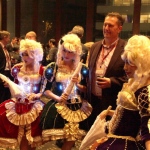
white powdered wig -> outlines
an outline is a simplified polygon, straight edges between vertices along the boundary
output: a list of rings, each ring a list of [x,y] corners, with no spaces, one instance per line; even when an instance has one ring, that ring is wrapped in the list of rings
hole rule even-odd
[[[21,40],[20,45],[20,52],[19,50],[21,57],[23,52],[27,52],[30,58],[34,58],[37,62],[42,61],[43,57],[43,49],[41,44],[40,43],[33,40],[25,39],[26,40]]]
[[[30,58],[34,59],[34,71],[38,71],[39,69],[40,63],[38,62],[42,61],[43,57],[43,50],[42,45],[38,42],[33,40],[25,39],[26,40],[21,40],[20,44],[20,48],[19,52],[22,58],[22,53],[27,52]],[[23,66],[24,69],[25,65],[25,63]]]
[[[147,83],[147,81],[150,77],[150,39],[148,37],[141,35],[133,35],[128,41],[126,47],[125,45],[125,50],[123,54],[122,55],[122,59],[132,65],[135,65],[137,68],[134,75],[134,78],[129,79],[129,85],[131,86],[131,90],[135,91],[141,87],[145,86]]]
[[[80,61],[80,59],[82,52],[81,40],[80,39],[77,35],[73,34],[68,34],[64,36],[60,39],[58,47],[57,60],[57,64],[60,65],[61,65],[62,57],[62,53],[63,49],[67,49],[67,50],[76,54],[75,59],[74,57],[73,61],[75,65],[75,69],[77,66],[77,65]]]

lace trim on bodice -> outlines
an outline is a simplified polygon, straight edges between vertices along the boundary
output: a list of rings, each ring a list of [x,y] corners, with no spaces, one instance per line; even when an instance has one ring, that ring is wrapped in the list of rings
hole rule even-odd
[[[124,84],[123,89],[119,92],[117,101],[117,105],[120,105],[125,108],[131,110],[138,110],[138,103],[133,92],[130,90],[127,84]]]
[[[129,88],[127,84],[124,84],[123,89],[119,92],[117,102],[117,107],[113,116],[110,122],[109,123],[109,132],[112,133],[114,132],[120,122],[121,119],[124,111],[124,109],[132,110],[133,111],[137,111],[138,109],[138,104],[134,94]]]

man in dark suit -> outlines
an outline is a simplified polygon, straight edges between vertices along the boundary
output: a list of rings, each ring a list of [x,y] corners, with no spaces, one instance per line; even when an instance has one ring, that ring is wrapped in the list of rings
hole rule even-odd
[[[6,45],[9,43],[10,39],[10,33],[7,31],[0,31],[0,73],[8,77],[8,78],[12,79],[10,72],[11,66],[11,61],[10,56],[6,48]],[[7,87],[5,82],[3,82],[0,78],[0,103],[4,101],[5,100],[9,99],[11,95],[10,94],[9,88]]]
[[[56,57],[58,49],[57,50],[56,44],[56,40],[54,39],[50,39],[48,45],[49,43],[49,48],[50,46],[49,51],[49,52],[47,56],[47,62],[48,64],[52,62],[55,62],[56,61]]]
[[[14,47],[16,47],[18,44],[18,38],[17,37],[13,37],[11,41],[11,43],[7,44],[6,47],[8,51],[8,52],[12,52]]]
[[[87,85],[88,90],[87,94],[88,94],[89,101],[93,107],[93,111],[90,117],[89,118],[89,122],[90,126],[92,125],[96,118],[99,113],[105,109],[110,105],[112,106],[112,110],[116,108],[116,101],[118,92],[121,90],[123,84],[126,80],[124,69],[123,71],[124,63],[121,58],[121,55],[124,49],[125,43],[127,43],[123,40],[119,38],[119,33],[121,32],[124,21],[123,17],[118,13],[109,13],[105,18],[103,26],[103,31],[104,39],[93,44],[91,50],[90,49],[89,64],[89,74],[88,87]]]

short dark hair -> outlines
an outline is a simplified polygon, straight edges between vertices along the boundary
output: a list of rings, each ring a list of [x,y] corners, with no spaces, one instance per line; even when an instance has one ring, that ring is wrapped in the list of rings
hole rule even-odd
[[[50,38],[49,42],[53,43],[54,46],[56,44],[56,40],[55,39],[51,39]]]
[[[116,17],[118,20],[119,25],[123,26],[125,19],[117,12],[110,12],[112,13],[108,13],[105,18],[108,17]]]
[[[84,32],[84,28],[82,26],[78,25],[76,25],[76,27],[75,25],[70,33],[76,34],[77,36],[81,38],[83,36]]]
[[[3,40],[5,36],[6,37],[10,36],[10,33],[7,31],[4,30],[0,31],[0,40]]]

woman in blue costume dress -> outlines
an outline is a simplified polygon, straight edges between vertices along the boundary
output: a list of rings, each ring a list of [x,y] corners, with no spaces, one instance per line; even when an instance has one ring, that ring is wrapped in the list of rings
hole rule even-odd
[[[40,65],[40,61],[42,60],[43,56],[43,52],[42,45],[36,41],[30,40],[21,40],[20,47],[20,54],[22,58],[22,63],[17,64],[12,68],[11,73],[14,78],[14,82],[11,81],[4,76],[0,74],[0,78],[6,82],[9,86],[12,96],[11,100],[7,100],[0,104],[0,146],[3,147],[17,149],[15,148],[20,147],[20,150],[26,150],[35,149],[35,147],[42,144],[42,131],[39,125],[39,117],[44,106],[44,103],[39,99],[44,89],[42,85],[44,67]]]
[[[84,100],[86,91],[86,79],[88,76],[88,69],[85,65],[80,62],[81,52],[82,52],[81,43],[80,39],[76,35],[72,34],[67,35],[63,36],[59,43],[56,63],[51,63],[46,67],[44,75],[47,80],[48,80],[45,92],[44,93],[50,100],[45,106],[42,114],[41,121],[41,126],[43,130],[42,134],[45,141],[52,140],[65,139],[64,143],[61,150],[70,150],[74,144],[76,140],[81,139],[85,136],[88,129],[87,118],[91,113],[92,109],[90,105]],[[74,73],[79,66],[80,63],[81,67],[78,71],[74,77],[73,75]],[[65,92],[69,87],[70,93]],[[70,87],[71,83],[73,84],[73,87]]]
[[[106,110],[101,113],[97,118],[101,121],[108,115],[112,116],[112,118],[109,122],[105,122],[104,126],[105,130],[105,136],[97,136],[97,140],[91,146],[90,150],[117,150],[115,149],[124,150],[139,150],[150,149],[150,125],[149,121],[150,117],[150,99],[149,95],[150,91],[149,84],[150,86],[150,60],[149,62],[150,54],[150,41],[147,37],[140,35],[135,35],[130,38],[126,46],[125,45],[125,50],[123,54],[122,53],[122,58],[125,62],[124,70],[129,78],[128,83],[125,83],[122,90],[119,92],[117,102],[117,107],[115,111],[111,110]],[[85,137],[86,141],[84,139],[79,150],[83,150],[86,144],[94,135],[90,137]],[[91,134],[88,132],[87,136]],[[95,123],[93,126],[97,126]],[[98,130],[104,130],[102,128]]]

